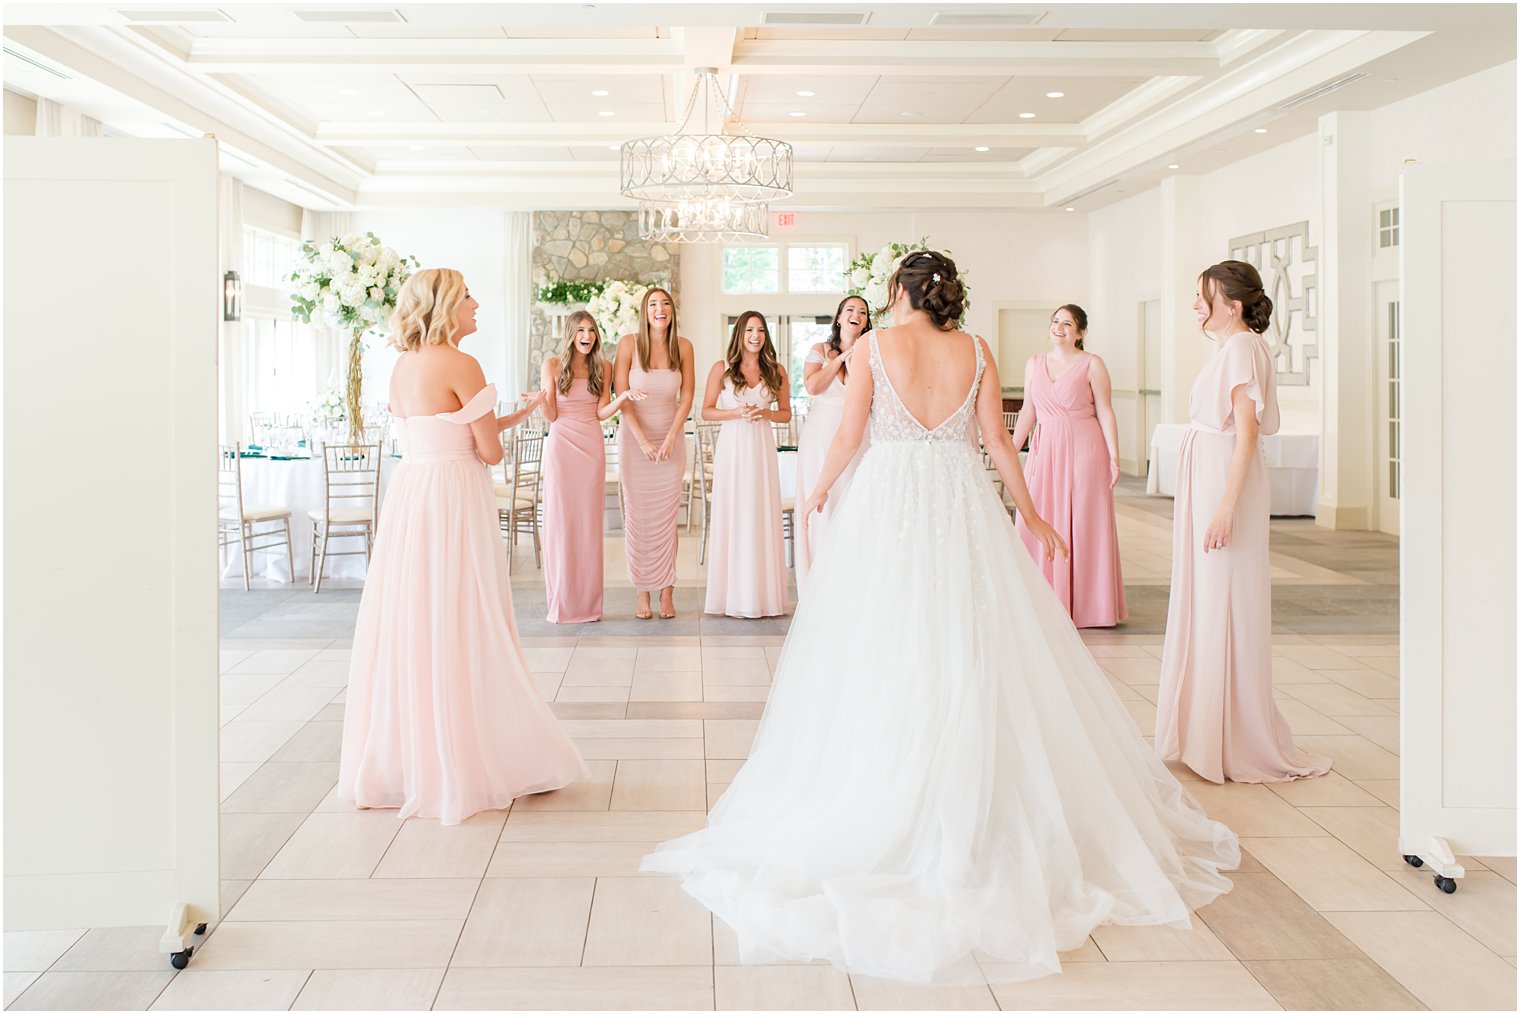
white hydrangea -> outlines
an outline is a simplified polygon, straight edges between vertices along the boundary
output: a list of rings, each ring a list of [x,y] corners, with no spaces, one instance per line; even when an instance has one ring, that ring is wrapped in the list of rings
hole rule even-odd
[[[333,328],[351,332],[371,330],[385,322],[394,310],[396,297],[417,261],[383,245],[373,234],[352,234],[320,243],[310,242],[303,245],[303,257],[291,278],[294,316],[303,321],[314,320]]]

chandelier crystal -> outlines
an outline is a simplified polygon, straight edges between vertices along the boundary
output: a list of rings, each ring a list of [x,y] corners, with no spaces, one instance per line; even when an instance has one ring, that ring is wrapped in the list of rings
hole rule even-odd
[[[735,201],[723,198],[702,198],[673,201],[640,201],[640,237],[647,240],[682,243],[723,242],[766,238],[768,234],[769,204]]]

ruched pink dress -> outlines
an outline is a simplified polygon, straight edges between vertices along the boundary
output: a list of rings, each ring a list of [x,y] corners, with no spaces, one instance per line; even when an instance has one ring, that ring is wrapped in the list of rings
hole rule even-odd
[[[600,398],[590,392],[586,379],[572,379],[569,392],[555,392],[557,412],[545,442],[543,462],[543,560],[549,622],[574,623],[601,620],[603,613],[604,566],[604,496],[606,476],[606,449],[597,412]]]
[[[772,425],[731,418],[722,422],[715,446],[705,612],[744,618],[782,616],[787,611],[788,593],[778,459]],[[725,379],[716,407],[730,410],[745,405],[767,408],[776,400],[763,383],[737,392],[731,379]]]
[[[619,467],[623,496],[626,558],[629,579],[637,591],[657,591],[675,584],[678,541],[677,520],[686,465],[684,432],[678,435],[665,461],[647,460],[628,426],[619,426]],[[635,357],[630,372],[630,389],[646,391],[647,398],[621,411],[633,413],[646,439],[658,448],[672,427],[680,401],[682,376],[681,370],[642,370]]]
[[[380,514],[367,580],[360,601],[350,664],[337,795],[345,803],[374,808],[397,808],[401,817],[439,818],[443,824],[458,824],[480,810],[507,808],[518,796],[560,788],[589,774],[577,751],[546,704],[524,658],[513,613],[505,549],[498,526],[495,495],[488,467],[478,458],[469,423],[495,410],[496,388],[487,386],[458,411],[400,419],[407,445]]]

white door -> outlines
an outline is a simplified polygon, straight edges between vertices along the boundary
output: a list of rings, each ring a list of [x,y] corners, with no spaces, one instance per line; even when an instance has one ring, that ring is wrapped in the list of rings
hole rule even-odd
[[[1400,834],[1404,853],[1423,853],[1443,838],[1458,855],[1514,855],[1516,846],[1516,554],[1515,303],[1516,253],[1515,162],[1483,165],[1410,165],[1401,178],[1401,327],[1400,486],[1402,512]]]
[[[201,922],[218,916],[218,575],[216,540],[217,336],[219,305],[216,144],[212,141],[10,137],[5,139],[4,304],[4,922],[7,930],[167,923],[177,902]]]
[[[1374,483],[1377,490],[1378,526],[1381,531],[1395,535],[1399,533],[1400,452],[1402,403],[1399,284],[1395,281],[1377,282],[1374,288],[1374,306],[1376,333],[1376,385],[1378,410],[1376,423],[1377,455],[1374,471]]]

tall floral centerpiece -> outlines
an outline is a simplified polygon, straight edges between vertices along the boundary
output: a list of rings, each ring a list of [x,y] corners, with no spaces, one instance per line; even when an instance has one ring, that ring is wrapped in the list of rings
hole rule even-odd
[[[875,323],[879,325],[886,319],[890,311],[887,288],[889,280],[899,264],[910,253],[931,249],[926,238],[910,243],[890,242],[873,253],[862,253],[846,269],[846,294],[863,298],[871,308]],[[960,272],[959,277],[969,305],[969,288],[965,272]]]
[[[652,286],[647,283],[632,281],[614,280],[606,283],[599,292],[586,302],[586,309],[596,320],[609,342],[614,343],[624,334],[633,333],[638,330],[640,313],[645,296]]]
[[[303,242],[301,259],[292,275],[292,314],[303,323],[318,323],[350,334],[345,405],[350,439],[361,442],[364,433],[362,394],[364,335],[381,327],[395,309],[397,293],[419,261],[399,255],[394,249],[383,245],[372,232],[350,234],[321,243]]]

